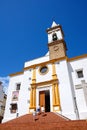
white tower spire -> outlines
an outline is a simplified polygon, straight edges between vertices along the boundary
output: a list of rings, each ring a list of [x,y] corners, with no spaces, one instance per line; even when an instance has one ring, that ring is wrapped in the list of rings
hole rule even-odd
[[[58,26],[54,20],[51,27],[53,27]]]

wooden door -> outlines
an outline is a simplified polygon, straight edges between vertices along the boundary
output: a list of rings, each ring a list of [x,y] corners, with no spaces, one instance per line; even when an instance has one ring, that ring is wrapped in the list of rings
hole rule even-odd
[[[44,106],[45,108],[45,91],[40,91],[39,94],[39,103],[40,107]]]

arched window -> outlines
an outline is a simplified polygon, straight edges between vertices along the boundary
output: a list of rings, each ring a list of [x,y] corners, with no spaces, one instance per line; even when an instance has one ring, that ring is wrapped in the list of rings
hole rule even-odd
[[[57,34],[55,33],[53,33],[52,37],[53,41],[57,40],[58,38],[57,39]]]

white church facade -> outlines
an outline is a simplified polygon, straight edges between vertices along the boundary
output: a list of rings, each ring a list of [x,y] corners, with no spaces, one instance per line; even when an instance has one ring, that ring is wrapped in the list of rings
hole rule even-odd
[[[68,58],[66,54],[67,49],[66,44],[64,40],[64,36],[63,32],[62,27],[54,22],[53,21],[51,28],[47,29],[48,39],[48,45],[49,51],[45,56],[29,61],[25,62],[24,66],[23,71],[15,73],[10,75],[10,79],[7,98],[6,107],[3,122],[16,118],[17,116],[21,116],[26,114],[31,113],[35,110],[39,104],[41,108],[44,106],[46,112],[57,112],[68,118],[73,120],[80,119],[87,119],[87,54],[80,56],[79,56],[72,58]]]

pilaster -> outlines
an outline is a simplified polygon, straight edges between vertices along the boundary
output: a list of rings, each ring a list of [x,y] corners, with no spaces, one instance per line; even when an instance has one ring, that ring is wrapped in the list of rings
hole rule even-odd
[[[58,82],[57,82],[53,84],[52,85],[52,92],[53,96],[52,94],[53,100],[53,111],[60,111],[60,102],[59,93]],[[56,68],[55,67],[55,63],[53,63],[52,66],[52,78],[53,80],[57,79]]]
[[[32,74],[32,82],[31,87],[30,100],[30,105],[29,110],[30,108],[30,113],[32,113],[36,108],[36,84],[35,86],[36,82],[36,68],[34,66]]]

